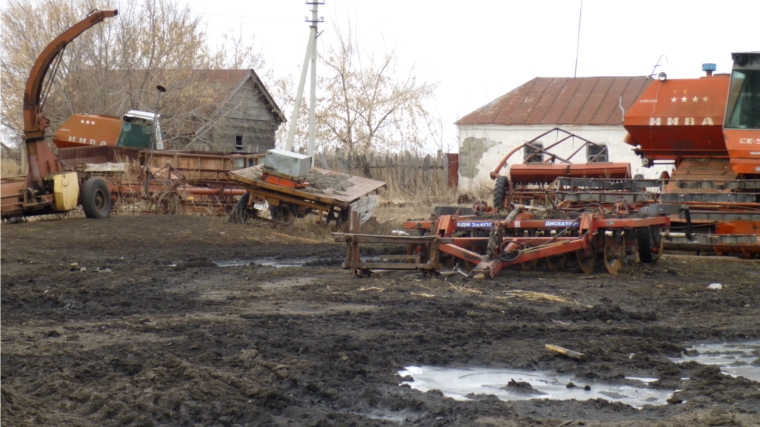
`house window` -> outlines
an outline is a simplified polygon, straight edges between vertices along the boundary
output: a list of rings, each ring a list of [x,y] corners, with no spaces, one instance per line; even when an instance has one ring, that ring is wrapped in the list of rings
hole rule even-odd
[[[608,153],[606,145],[595,145],[587,144],[587,162],[608,162]]]
[[[235,138],[235,147],[236,151],[243,151],[244,148],[243,143],[243,136],[241,135],[236,135]]]
[[[524,148],[524,161],[533,162],[543,162],[544,158],[543,153],[540,152],[533,156],[532,158],[528,159],[534,152],[538,151],[532,147],[543,150],[543,144],[534,142],[530,144],[534,147],[526,146]]]

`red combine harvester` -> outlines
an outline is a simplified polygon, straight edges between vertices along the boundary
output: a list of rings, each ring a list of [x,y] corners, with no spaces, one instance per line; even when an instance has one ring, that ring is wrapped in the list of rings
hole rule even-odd
[[[625,141],[634,147],[645,166],[670,165],[674,167],[672,176],[664,176],[660,179],[606,180],[590,180],[562,178],[555,184],[555,201],[575,204],[592,201],[605,202],[623,201],[637,210],[642,209],[653,200],[662,203],[677,203],[688,207],[695,234],[689,239],[684,234],[685,218],[672,218],[671,228],[664,234],[666,248],[683,250],[712,251],[719,254],[737,254],[752,258],[760,253],[758,230],[760,223],[760,53],[735,53],[732,75],[712,75],[715,66],[706,63],[707,76],[697,79],[662,79],[652,83],[625,115],[624,126],[629,133]]]
[[[760,254],[760,242],[757,231],[760,224],[760,53],[734,53],[734,71],[729,75],[711,75],[715,65],[705,64],[707,76],[697,79],[669,79],[665,76],[653,82],[625,114],[624,125],[628,133],[626,141],[642,159],[644,166],[673,165],[673,175],[664,174],[658,179],[630,178],[615,163],[552,164],[557,161],[566,162],[549,152],[557,143],[544,150],[537,149],[529,142],[516,149],[529,149],[537,152],[545,158],[544,162],[510,166],[509,176],[499,176],[499,171],[507,161],[508,155],[491,175],[495,180],[494,203],[497,210],[513,203],[529,203],[563,209],[577,209],[591,203],[599,204],[609,209],[615,206],[634,212],[645,212],[651,203],[675,203],[688,207],[695,234],[687,240],[684,230],[688,226],[685,214],[672,218],[671,228],[663,233],[666,248],[732,254],[753,257]],[[565,167],[568,173],[557,178],[554,168]]]

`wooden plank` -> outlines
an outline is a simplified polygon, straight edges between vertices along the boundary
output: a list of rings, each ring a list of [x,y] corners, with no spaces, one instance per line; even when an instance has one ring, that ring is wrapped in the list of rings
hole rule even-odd
[[[423,180],[426,184],[431,182],[433,177],[430,176],[429,171],[430,173],[431,163],[431,157],[428,153],[423,160],[423,165],[422,163],[423,168],[422,175]]]
[[[442,184],[441,187],[444,188],[449,188],[448,175],[449,171],[448,164],[448,156],[444,154],[441,158],[442,174],[440,179]]]

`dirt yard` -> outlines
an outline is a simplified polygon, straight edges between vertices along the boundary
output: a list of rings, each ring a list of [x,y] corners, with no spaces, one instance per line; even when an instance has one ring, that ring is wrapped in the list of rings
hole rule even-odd
[[[716,366],[671,362],[693,344],[760,340],[760,264],[750,261],[670,256],[657,265],[625,270],[615,277],[598,265],[595,274],[581,275],[572,268],[562,272],[507,270],[491,281],[468,280],[461,276],[425,278],[415,273],[392,273],[360,280],[339,267],[345,246],[288,235],[288,230],[259,225],[228,224],[221,218],[166,216],[116,216],[106,220],[75,219],[2,225],[2,426],[353,426],[378,425],[467,426],[760,426],[760,383],[722,374]],[[574,384],[625,383],[628,377],[658,378],[651,386],[678,391],[666,405],[635,407],[602,399],[503,401],[488,395],[472,395],[468,401],[454,400],[437,391],[421,392],[403,384],[398,372],[408,366],[515,368],[575,374]],[[587,353],[586,360],[575,360],[546,351],[548,343]],[[303,267],[279,268],[257,264],[295,258],[309,259]],[[723,284],[722,290],[705,289],[713,281]]]

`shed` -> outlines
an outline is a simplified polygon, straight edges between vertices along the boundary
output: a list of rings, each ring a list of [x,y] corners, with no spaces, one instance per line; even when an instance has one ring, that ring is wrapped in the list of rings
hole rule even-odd
[[[286,121],[285,116],[253,68],[242,70],[197,70],[196,80],[214,88],[226,88],[213,94],[213,101],[208,103],[202,115],[203,120],[200,124],[190,121],[182,132],[184,137],[171,148],[190,150],[204,150],[228,152],[264,152],[275,147],[275,135],[280,125]]]

